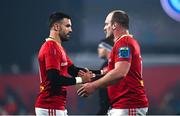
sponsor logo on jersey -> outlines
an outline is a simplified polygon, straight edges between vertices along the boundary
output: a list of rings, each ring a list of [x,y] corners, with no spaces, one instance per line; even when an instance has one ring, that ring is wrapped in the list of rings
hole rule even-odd
[[[69,64],[67,62],[63,62],[62,64],[61,62],[61,66],[67,66]]]

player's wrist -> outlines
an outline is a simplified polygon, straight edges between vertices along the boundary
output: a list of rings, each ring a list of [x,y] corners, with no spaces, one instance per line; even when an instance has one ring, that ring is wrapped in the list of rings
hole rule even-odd
[[[76,84],[82,84],[83,82],[82,78],[80,77],[75,77],[76,81]]]
[[[96,77],[96,74],[94,72],[92,75],[92,78]]]
[[[100,70],[102,76],[103,74],[104,76],[105,71],[104,73],[104,70]]]
[[[95,81],[91,83],[94,89],[98,89],[100,86],[98,82]]]

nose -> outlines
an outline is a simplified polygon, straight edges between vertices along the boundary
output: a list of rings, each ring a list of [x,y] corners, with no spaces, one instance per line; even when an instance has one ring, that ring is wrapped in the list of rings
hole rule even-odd
[[[105,25],[103,29],[105,32]]]
[[[72,32],[72,28],[70,28],[69,32]]]
[[[103,31],[104,29],[104,33],[106,33],[106,27],[105,25]]]
[[[106,33],[106,29],[104,29],[104,33]]]

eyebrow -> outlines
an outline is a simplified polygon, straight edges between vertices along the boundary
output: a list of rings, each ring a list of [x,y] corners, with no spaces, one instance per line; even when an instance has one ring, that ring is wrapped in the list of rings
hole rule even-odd
[[[109,23],[105,22],[104,24],[107,25]]]
[[[71,25],[70,24],[66,24],[65,26],[70,27]]]

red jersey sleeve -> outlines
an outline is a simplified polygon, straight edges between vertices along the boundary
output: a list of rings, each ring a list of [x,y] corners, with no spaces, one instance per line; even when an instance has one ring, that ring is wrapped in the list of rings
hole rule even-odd
[[[122,41],[120,41],[115,44],[115,53],[114,51],[115,55],[115,62],[122,61],[126,61],[131,62],[132,59],[133,47],[130,46],[132,45],[128,42],[128,38],[126,38]]]
[[[68,67],[70,67],[73,63],[69,57],[67,55],[66,58],[67,56]]]
[[[48,46],[45,54],[45,60],[46,70],[51,69],[55,69],[60,70],[61,57],[59,52],[61,51],[57,51],[59,50],[54,46],[52,45],[54,44],[52,44]]]

